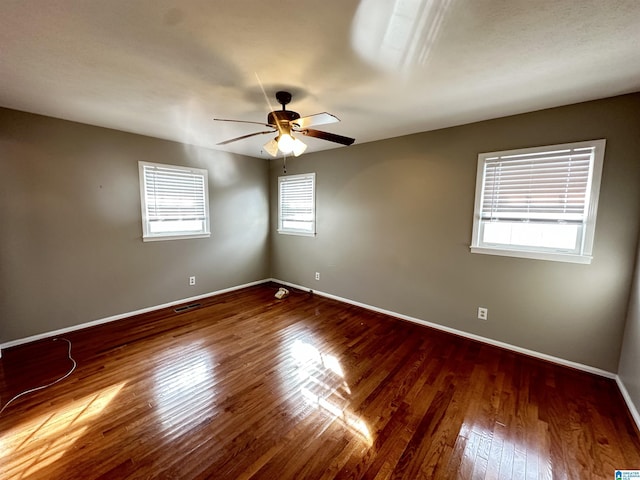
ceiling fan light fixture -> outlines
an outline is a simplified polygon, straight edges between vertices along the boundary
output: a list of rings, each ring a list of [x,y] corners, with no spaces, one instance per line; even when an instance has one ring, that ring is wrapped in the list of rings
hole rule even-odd
[[[265,143],[263,147],[266,152],[268,152],[271,156],[276,157],[278,152],[278,143],[276,139],[273,139],[266,143]]]
[[[287,134],[284,134],[271,140],[263,145],[263,149],[272,156],[276,157],[279,149],[284,155],[292,153],[297,157],[304,153],[308,146],[302,141]],[[283,140],[284,136],[288,137]],[[284,144],[280,143],[284,140]],[[284,145],[284,150],[282,146],[282,145]]]

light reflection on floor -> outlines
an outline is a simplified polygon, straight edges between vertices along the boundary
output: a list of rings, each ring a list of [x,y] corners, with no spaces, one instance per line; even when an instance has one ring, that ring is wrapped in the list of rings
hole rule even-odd
[[[209,405],[213,396],[214,368],[214,362],[210,351],[206,347],[195,344],[190,348],[182,348],[178,351],[170,352],[165,352],[162,359],[154,370],[154,409],[160,420],[159,424],[163,430],[168,431],[173,430],[182,420],[179,414],[185,415],[205,404]]]
[[[323,353],[310,343],[299,340],[296,340],[291,348],[291,354],[299,369],[300,393],[305,402],[316,409],[328,414],[331,418],[340,422],[349,430],[359,436],[368,446],[372,446],[372,439],[367,423],[348,409],[351,391],[348,384],[344,378],[344,371],[338,359],[332,355]]]
[[[534,477],[539,479],[566,478],[561,470],[554,471],[552,464],[546,461],[547,454],[539,451],[539,439],[529,442],[525,435],[518,436],[509,431],[506,424],[496,421],[485,426],[475,423],[463,422],[458,435],[457,444],[461,445],[463,452],[461,462],[461,470],[466,470],[472,471],[482,466],[496,473],[499,478],[515,478],[520,476],[520,472],[536,472]],[[544,427],[540,425],[540,433],[544,438]]]
[[[19,478],[25,478],[60,459],[65,453],[85,432],[91,425],[92,421],[105,409],[118,394],[126,382],[122,382],[61,406],[52,408],[50,412],[41,415],[25,423],[20,424],[0,434],[0,456],[2,460],[2,479]]]

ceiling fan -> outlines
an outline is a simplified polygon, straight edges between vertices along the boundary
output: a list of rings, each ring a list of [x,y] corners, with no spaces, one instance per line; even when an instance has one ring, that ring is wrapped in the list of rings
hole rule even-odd
[[[354,143],[356,139],[310,128],[308,127],[338,122],[338,118],[331,114],[325,112],[303,117],[294,111],[286,110],[286,106],[292,99],[291,93],[286,91],[278,91],[275,98],[282,105],[282,109],[269,112],[266,123],[240,120],[218,119],[213,120],[221,121],[262,125],[271,129],[240,136],[219,143],[216,145],[225,145],[240,140],[263,134],[277,133],[276,137],[265,144],[262,148],[275,158],[279,151],[285,155],[293,153],[297,157],[306,151],[307,145],[293,135],[295,133],[337,143],[348,146]]]

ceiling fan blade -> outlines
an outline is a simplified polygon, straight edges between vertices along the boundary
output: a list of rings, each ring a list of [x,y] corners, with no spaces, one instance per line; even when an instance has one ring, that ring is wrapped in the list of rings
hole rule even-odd
[[[233,142],[252,137],[258,135],[267,134],[276,132],[276,130],[268,130],[270,131],[265,131],[257,132],[237,137],[232,139],[217,143],[216,145],[225,145]]]
[[[348,137],[339,135],[332,133],[311,129],[305,129],[298,132],[308,136],[317,138],[337,143],[344,145],[350,145],[354,143],[356,139]]]
[[[229,122],[240,123],[255,124],[264,126],[269,127],[273,127],[275,126],[266,123],[260,122],[248,121],[238,120],[228,119],[224,119],[214,118],[214,121],[220,121]]]
[[[326,112],[320,113],[304,117],[291,121],[291,123],[294,127],[302,129],[318,125],[322,125],[326,124],[339,122],[340,120],[335,116]]]

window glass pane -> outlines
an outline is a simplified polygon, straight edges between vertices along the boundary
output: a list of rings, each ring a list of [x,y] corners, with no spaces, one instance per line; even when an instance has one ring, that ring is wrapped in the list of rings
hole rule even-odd
[[[572,251],[576,249],[579,236],[580,226],[571,224],[552,224],[517,222],[486,222],[484,225],[483,242],[487,244],[496,244],[518,246],[527,246]]]
[[[282,230],[299,230],[311,233],[313,232],[313,226],[311,222],[300,221],[290,220],[283,220],[282,225]]]
[[[204,222],[200,220],[178,220],[174,221],[155,221],[149,222],[149,227],[150,233],[158,234],[167,233],[182,233],[186,234],[193,233],[202,233],[204,230]]]

